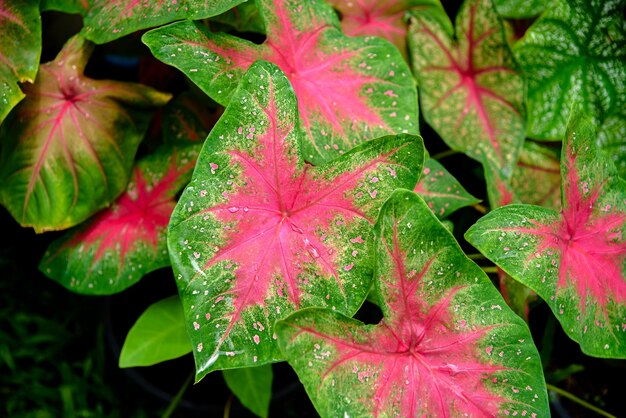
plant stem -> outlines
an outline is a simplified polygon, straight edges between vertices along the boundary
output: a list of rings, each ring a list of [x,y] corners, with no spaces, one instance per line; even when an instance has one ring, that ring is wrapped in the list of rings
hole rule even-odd
[[[452,155],[459,153],[459,151],[454,151],[456,150],[448,149],[450,150],[442,151],[430,157],[435,160],[439,160]]]
[[[486,258],[483,254],[479,253],[475,253],[473,254],[468,254],[466,255],[469,259],[474,260],[485,260]]]
[[[496,274],[497,272],[498,271],[496,266],[484,266],[480,268],[486,273],[489,274]]]
[[[196,371],[192,371],[192,372],[187,378],[168,406],[165,412],[163,413],[162,418],[169,418],[176,409],[182,400],[183,396],[191,382],[194,376],[195,372]]]
[[[476,204],[472,205],[473,208],[482,214],[486,214],[489,210],[484,206],[480,204]]]
[[[566,391],[551,384],[547,383],[546,384],[547,389],[556,393],[582,406],[595,412],[600,415],[610,418],[617,418],[613,415],[589,403]]]
[[[226,403],[224,410],[223,418],[229,418],[232,402],[233,398],[233,394],[231,393]]]

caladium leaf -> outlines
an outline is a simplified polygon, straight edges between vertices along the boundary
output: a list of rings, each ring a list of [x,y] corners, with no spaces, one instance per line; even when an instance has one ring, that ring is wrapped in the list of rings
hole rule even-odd
[[[500,295],[479,267],[467,259],[453,237],[432,214],[423,201],[413,192],[397,191],[384,205],[375,228],[376,244],[375,286],[381,297],[382,321],[376,325],[366,325],[327,309],[300,310],[275,326],[279,344],[299,376],[318,411],[323,417],[338,416],[502,416],[506,415],[534,417],[548,414],[547,397],[539,357],[526,324],[508,308]]]
[[[567,142],[563,148],[561,162],[563,185],[561,214],[552,210],[530,205],[512,205],[494,210],[469,229],[466,235],[467,240],[514,278],[534,290],[550,307],[568,335],[580,344],[583,352],[593,356],[626,358],[626,282],[624,275],[626,260],[626,242],[623,236],[626,229],[626,182],[618,177],[614,165],[596,150],[594,129],[589,117],[576,115],[568,131]]]
[[[513,19],[531,18],[540,14],[545,9],[547,1],[543,0],[492,0],[499,14],[503,17]]]
[[[19,104],[0,128],[0,141],[3,145],[0,161],[0,200],[18,222],[24,226],[32,226],[37,232],[66,228],[76,225],[112,202],[126,187],[136,150],[151,116],[150,108],[165,104],[170,96],[142,85],[106,80],[93,80],[82,75],[93,46],[79,35],[69,40],[54,61],[41,66],[35,85],[24,86],[28,97]]]
[[[70,290],[83,294],[111,294],[119,292],[138,282],[145,274],[170,264],[167,250],[166,233],[169,220],[175,205],[176,194],[190,180],[198,152],[198,145],[181,148],[164,147],[137,163],[126,191],[114,204],[52,243],[46,252],[40,264],[41,271]]]
[[[229,388],[244,406],[258,416],[264,418],[269,416],[269,408],[272,395],[272,382],[273,374],[271,364],[261,366],[224,370],[223,376]]]
[[[423,172],[420,180],[414,189],[424,200],[433,213],[439,218],[445,218],[455,211],[463,207],[478,203],[481,201],[468,193],[463,187],[440,163],[430,158],[425,161]]]
[[[536,293],[526,286],[515,280],[509,275],[501,269],[497,268],[497,274],[501,293],[510,308],[517,314],[527,322],[529,321],[529,301],[537,299]]]
[[[273,323],[300,308],[311,306],[327,306],[349,315],[354,314],[365,298],[370,285],[372,264],[370,252],[371,229],[383,201],[398,187],[414,187],[423,163],[423,146],[420,138],[407,135],[385,137],[367,142],[326,165],[314,167],[304,163],[300,148],[301,135],[296,99],[286,76],[273,64],[260,61],[249,69],[224,114],[207,138],[190,185],[184,192],[172,217],[168,237],[170,253],[186,315],[188,332],[193,342],[198,380],[212,370],[258,365],[283,359],[273,337]]]
[[[185,330],[183,311],[179,296],[175,295],[159,301],[149,306],[141,315],[130,330],[125,340],[120,354],[119,367],[123,368],[128,367],[149,366],[180,357],[191,352],[192,347]]]
[[[86,0],[89,8],[88,12],[84,13],[84,26],[82,33],[88,39],[99,44],[106,43],[139,30],[158,26],[182,19],[203,19],[218,15],[246,0],[180,0],[149,2],[137,0]]]
[[[407,26],[405,15],[408,10],[417,9],[425,7],[437,7],[443,11],[440,0],[399,0],[395,1],[381,0],[364,0],[355,2],[342,0],[329,0],[328,2],[340,13],[342,29],[347,36],[376,36],[386,39],[396,46],[403,56],[407,57]]]
[[[259,0],[257,6],[268,30],[266,41],[260,45],[229,35],[212,33],[199,23],[183,21],[145,33],[143,40],[157,58],[180,69],[206,93],[220,104],[226,105],[247,68],[255,61],[261,59],[275,63],[288,77],[296,93],[303,129],[308,139],[303,141],[303,149],[306,160],[317,164],[333,158],[366,140],[392,133],[417,133],[418,127],[416,90],[409,70],[398,51],[386,41],[376,38],[350,38],[341,33],[337,18],[331,7],[320,0],[275,1]]]
[[[465,0],[456,18],[456,36],[452,30],[448,17],[438,9],[434,8],[411,12],[409,44],[414,71],[419,84],[420,101],[425,119],[451,148],[465,153],[471,157],[495,167],[500,178],[509,178],[511,174],[524,138],[524,120],[521,114],[524,90],[523,79],[516,73],[513,57],[507,45],[504,30],[499,17],[493,8],[490,0]]]
[[[604,151],[607,156],[612,159],[617,169],[619,174],[622,178],[626,179],[626,107],[622,107],[617,113],[609,116],[605,119],[598,132],[597,143],[600,149]]]
[[[24,96],[18,85],[18,82],[33,82],[37,74],[41,50],[41,21],[37,2],[26,0],[0,0],[0,44],[0,124],[9,112]]]
[[[625,106],[626,88],[626,32],[623,22],[624,0],[589,1],[585,0],[555,0],[515,46],[515,54],[528,80],[528,95],[527,99],[528,119],[527,135],[532,138],[551,140],[559,140],[565,136],[566,125],[571,111],[571,103],[575,100],[582,100],[583,110],[590,114],[598,125],[608,115]]]
[[[219,113],[216,109],[211,109],[192,94],[188,92],[184,92],[168,103],[163,110],[163,121],[162,125],[164,142],[176,144],[182,142],[203,143],[212,127],[219,117]]]
[[[212,18],[210,22],[217,22],[231,27],[240,32],[247,32],[263,34],[265,33],[265,26],[260,16],[254,0],[249,0],[240,4],[224,13]]]
[[[40,5],[40,9],[42,12],[51,10],[58,11],[71,14],[79,14],[83,16],[87,14],[94,0],[41,0]]]

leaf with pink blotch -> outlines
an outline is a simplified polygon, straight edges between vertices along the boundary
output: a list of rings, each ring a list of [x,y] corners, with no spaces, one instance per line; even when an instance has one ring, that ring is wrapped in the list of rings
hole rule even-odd
[[[320,0],[257,0],[257,7],[267,29],[266,41],[259,45],[243,39],[222,33],[213,33],[200,23],[188,21],[179,22],[147,32],[142,38],[157,58],[180,69],[209,96],[221,104],[226,105],[249,66],[257,60],[266,60],[274,63],[286,74],[298,98],[299,111],[305,136],[302,144],[305,160],[316,164],[331,160],[366,140],[389,134],[418,132],[418,110],[416,89],[409,69],[397,49],[384,40],[375,37],[353,38],[345,36],[341,31],[338,19],[331,7]]]
[[[467,231],[465,238],[512,277],[534,290],[550,307],[568,335],[579,343],[583,352],[598,357],[626,358],[626,280],[624,275],[626,264],[626,242],[624,238],[626,227],[626,182],[618,176],[616,168],[596,147],[596,131],[590,118],[579,113],[570,122],[561,157],[562,193],[562,212],[529,205],[512,205],[494,210]]]
[[[38,232],[65,229],[78,224],[115,200],[125,189],[133,164],[136,151],[150,120],[153,109],[166,103],[171,96],[142,85],[108,80],[96,80],[85,77],[83,72],[94,46],[78,35],[68,40],[54,61],[42,65],[35,84],[24,86],[26,97],[14,110],[0,127],[0,141],[3,145],[0,156],[0,201],[21,225],[32,227]]]
[[[410,13],[409,44],[413,67],[419,86],[420,101],[425,119],[439,134],[448,146],[495,168],[498,179],[509,179],[525,137],[525,126],[523,114],[524,85],[522,77],[517,73],[514,58],[508,46],[503,25],[490,0],[465,0],[456,18],[456,30],[452,30],[452,25],[446,13],[434,7]]]
[[[303,309],[275,325],[279,343],[299,377],[321,416],[399,416],[403,417],[524,416],[531,417],[544,416],[548,411],[547,397],[540,360],[528,328],[522,320],[512,312],[481,269],[466,257],[452,236],[417,195],[406,189],[394,193],[382,208],[375,230],[376,241],[375,290],[380,296],[383,320],[375,325],[366,325],[328,309]]]
[[[200,146],[163,147],[137,163],[126,191],[112,206],[102,211],[84,224],[77,227],[50,245],[40,264],[41,271],[70,290],[83,294],[111,294],[119,292],[138,282],[145,274],[170,264],[167,250],[166,235],[167,226],[176,202],[176,194],[190,180]]]
[[[328,164],[314,167],[304,162],[300,147],[302,131],[298,129],[297,101],[286,76],[273,64],[261,61],[251,66],[222,116],[205,141],[191,182],[184,192],[173,214],[168,235],[170,254],[186,316],[188,332],[193,342],[197,379],[213,370],[251,366],[283,359],[274,339],[274,322],[301,308],[313,306],[330,307],[351,316],[365,300],[372,274],[371,244],[372,228],[381,205],[396,187],[415,187],[425,156],[421,138],[408,135],[390,136],[368,141]]]
[[[394,1],[384,0],[358,0],[354,1],[336,0],[327,0],[339,13],[341,17],[341,25],[345,34],[351,36],[376,36],[386,39],[396,46],[403,56],[407,58],[407,31],[408,27],[405,17],[407,11],[428,7],[437,7],[443,10],[439,0],[398,0]]]

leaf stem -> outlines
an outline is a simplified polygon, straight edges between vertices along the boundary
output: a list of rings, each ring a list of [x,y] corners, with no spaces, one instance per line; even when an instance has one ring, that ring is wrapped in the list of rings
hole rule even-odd
[[[449,156],[454,155],[459,153],[459,151],[454,151],[456,150],[448,149],[450,150],[442,151],[430,157],[435,160],[439,160],[445,158]]]
[[[466,254],[467,257],[472,260],[485,260],[486,258],[483,254],[479,253],[475,253],[471,254]]]
[[[485,214],[489,211],[488,208],[478,203],[471,206],[477,211],[484,215]]]
[[[233,399],[233,394],[231,393],[227,400],[226,405],[225,403],[223,418],[229,418],[230,414],[231,407]]]
[[[195,371],[191,371],[193,372],[188,376],[179,390],[173,398],[166,410],[163,414],[161,418],[169,418],[176,409],[182,400],[183,396],[190,384],[195,374]]]
[[[610,418],[615,418],[617,417],[589,403],[566,391],[551,384],[547,383],[546,384],[547,389],[560,395],[586,408],[595,412],[600,415]]]
[[[495,274],[498,272],[498,268],[495,266],[484,266],[480,268],[486,273],[489,274]]]

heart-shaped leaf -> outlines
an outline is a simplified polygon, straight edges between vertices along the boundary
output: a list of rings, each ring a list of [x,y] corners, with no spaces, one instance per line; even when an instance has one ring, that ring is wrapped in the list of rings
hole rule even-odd
[[[471,157],[497,168],[499,177],[509,179],[524,139],[524,120],[521,114],[524,90],[523,79],[516,73],[513,57],[507,45],[504,30],[499,17],[493,8],[490,0],[465,0],[456,18],[456,35],[452,32],[451,24],[445,13],[435,8],[411,12],[409,44],[414,71],[419,84],[420,101],[425,119],[451,148],[465,153]]]
[[[375,228],[377,243],[375,277],[376,290],[381,296],[382,321],[376,325],[365,325],[331,310],[313,309],[299,311],[276,325],[279,343],[304,385],[318,411],[323,417],[340,416],[397,416],[406,417],[429,416],[545,416],[548,412],[547,397],[539,357],[526,324],[508,308],[497,291],[479,267],[467,259],[454,239],[417,195],[408,191],[397,191],[384,205]]]
[[[0,49],[0,124],[9,112],[24,96],[18,85],[18,82],[33,82],[37,74],[41,50],[41,21],[37,2],[26,0],[1,0],[0,5]]]
[[[612,159],[617,169],[619,174],[622,178],[626,179],[626,107],[622,107],[617,113],[609,116],[605,119],[598,133],[597,142],[598,146],[604,151],[607,156]]]
[[[265,34],[265,29],[264,24],[260,16],[254,0],[249,0],[240,4],[224,13],[214,17],[211,20],[213,28],[215,22],[223,24],[240,32],[248,32],[261,34]]]
[[[138,282],[145,274],[170,264],[167,250],[166,233],[168,223],[176,202],[175,197],[178,192],[190,179],[198,151],[197,145],[184,148],[162,148],[152,155],[141,160],[136,166],[126,192],[111,206],[51,244],[40,264],[41,271],[70,290],[83,294],[111,294],[119,292]]]
[[[104,80],[94,80],[84,77],[83,71],[93,47],[79,35],[69,40],[54,61],[41,66],[36,84],[25,86],[27,98],[19,104],[0,128],[0,141],[3,145],[0,161],[0,200],[18,222],[24,226],[32,226],[37,232],[68,228],[81,222],[113,201],[126,187],[136,150],[150,119],[150,108],[165,104],[170,96],[142,85]]]
[[[164,142],[174,144],[184,142],[199,143],[203,143],[212,127],[219,117],[219,112],[210,108],[192,94],[188,92],[184,92],[168,103],[163,109],[163,120],[162,125]]]
[[[191,344],[185,331],[183,310],[179,297],[175,295],[162,300],[151,305],[141,315],[130,330],[126,338],[120,354],[119,364],[121,368],[153,365],[168,360],[178,358],[192,351]]]
[[[226,105],[247,68],[255,61],[261,59],[275,63],[288,77],[296,93],[302,125],[308,139],[302,145],[305,159],[316,164],[334,158],[358,144],[370,139],[392,133],[417,133],[418,127],[417,95],[410,71],[399,53],[392,45],[378,38],[350,38],[341,33],[336,15],[330,6],[319,0],[310,1],[260,0],[256,4],[268,30],[266,41],[260,45],[228,35],[212,33],[201,24],[188,21],[180,22],[148,32],[143,39],[157,58],[180,69],[206,93],[219,103]]]
[[[271,364],[254,367],[250,367],[235,369],[223,370],[223,376],[229,388],[244,406],[258,416],[264,418],[269,416],[269,408],[272,395],[272,380],[273,374]]]
[[[591,118],[575,115],[568,131],[567,142],[562,151],[561,164],[563,184],[562,213],[536,206],[512,205],[494,210],[469,229],[465,237],[485,255],[514,278],[537,292],[548,304],[568,335],[580,344],[583,352],[593,356],[626,358],[626,281],[624,274],[626,263],[626,182],[618,177],[614,165],[595,150],[595,133]]]
[[[206,140],[191,182],[179,201],[170,224],[168,239],[170,251],[194,349],[198,380],[212,370],[258,365],[283,359],[273,337],[273,323],[300,308],[311,306],[327,306],[349,315],[354,314],[366,297],[371,277],[372,262],[370,253],[371,229],[382,203],[396,187],[414,187],[423,163],[423,146],[420,138],[407,135],[385,137],[367,142],[326,165],[314,167],[304,163],[299,144],[302,140],[295,96],[287,78],[276,66],[260,60],[249,69],[225,112]]]
[[[414,191],[420,195],[434,214],[441,219],[446,217],[455,211],[463,207],[478,203],[480,200],[474,197],[466,191],[463,187],[440,163],[433,159],[429,158],[425,162],[422,176]]]
[[[545,9],[547,1],[543,0],[492,0],[498,12],[502,17],[514,19],[518,19],[531,18],[540,14]]]
[[[347,36],[376,36],[386,39],[396,46],[403,56],[407,57],[407,26],[405,15],[408,10],[417,9],[424,7],[439,7],[442,11],[440,0],[399,0],[395,1],[381,0],[365,0],[361,1],[329,0],[328,2],[340,13],[342,29]]]
[[[561,182],[558,152],[553,149],[534,143],[530,141],[526,141],[522,150],[510,181],[513,190],[521,203],[533,204],[557,210],[560,210],[560,198],[559,193]]]
[[[87,14],[94,0],[41,0],[40,5],[40,9],[42,12],[51,10],[58,11],[70,14],[79,14],[83,16]]]
[[[515,46],[515,54],[528,80],[528,95],[527,99],[528,119],[527,135],[533,138],[549,140],[559,140],[565,136],[566,125],[571,113],[571,103],[575,100],[582,100],[583,109],[594,118],[594,123],[599,124],[607,116],[626,104],[626,31],[623,22],[624,0],[591,1],[587,0],[555,0]]]
[[[80,0],[87,11],[83,12],[84,18],[84,26],[82,33],[88,39],[99,44],[106,43],[136,31],[162,25],[182,19],[203,19],[221,14],[246,0],[187,0],[153,1],[149,2],[137,0]]]

